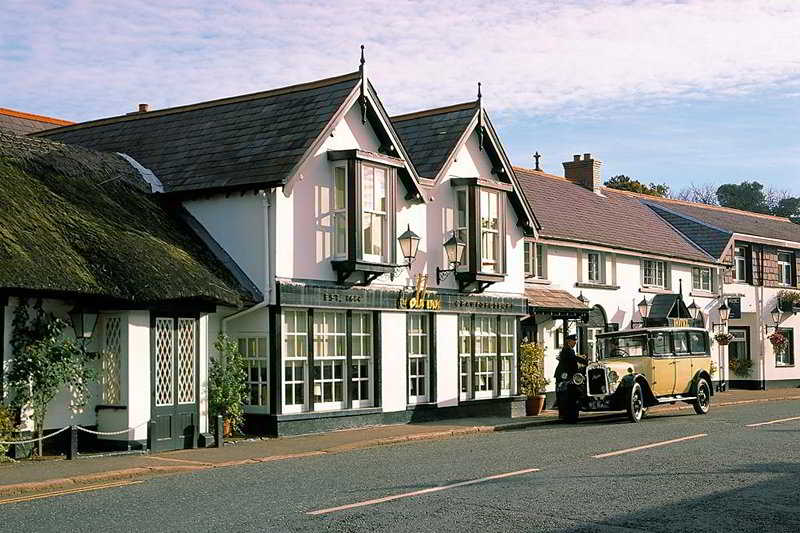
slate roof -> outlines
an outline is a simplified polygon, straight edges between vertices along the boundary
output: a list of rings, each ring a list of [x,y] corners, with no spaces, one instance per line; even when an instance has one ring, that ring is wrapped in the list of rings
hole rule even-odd
[[[148,186],[133,167],[122,157],[41,139],[20,136],[0,131],[0,180],[3,190],[0,201],[0,292],[15,294],[33,293],[58,297],[89,296],[103,300],[144,304],[184,301],[202,301],[237,306],[253,301],[252,297],[172,209],[162,204],[163,197],[147,194]]]
[[[392,123],[409,154],[417,171],[421,177],[432,179],[437,176],[469,124],[479,109],[478,101],[391,117]]]
[[[574,296],[565,290],[552,289],[540,287],[525,288],[525,295],[528,300],[528,306],[536,310],[545,310],[549,309],[558,310],[582,310],[589,311],[591,308],[584,304]]]
[[[720,231],[791,241],[800,242],[800,225],[792,223],[789,219],[739,210],[676,200],[649,197],[628,193],[632,196],[636,196],[649,205],[661,207],[661,211],[669,210],[674,215],[679,215]]]
[[[167,193],[264,185],[283,185],[288,175],[359,83],[359,72],[334,78],[268,91],[196,104],[87,122],[40,133],[45,137],[102,151],[126,153],[156,174],[163,184]]]
[[[515,166],[514,171],[525,195],[541,225],[540,237],[606,246],[636,252],[648,253],[714,264],[715,259],[676,232],[674,228],[637,198],[609,188],[602,188],[600,196],[570,180],[542,172]]]
[[[666,221],[687,238],[702,248],[712,256],[719,259],[723,256],[724,251],[732,236],[731,232],[725,231],[705,224],[695,219],[683,216],[670,209],[665,209],[662,204],[652,203],[646,200],[641,200]]]
[[[4,131],[14,133],[20,135],[24,135],[58,127],[73,124],[72,122],[54,118],[17,111],[5,108],[0,108],[0,131]]]

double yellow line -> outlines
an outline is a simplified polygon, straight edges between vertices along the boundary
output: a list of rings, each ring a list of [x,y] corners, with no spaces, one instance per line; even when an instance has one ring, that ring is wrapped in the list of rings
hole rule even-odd
[[[143,483],[143,481],[120,481],[116,482],[111,482],[102,484],[92,485],[63,490],[18,497],[5,499],[0,499],[0,505],[26,502],[46,498],[65,495],[98,490],[125,486]]]

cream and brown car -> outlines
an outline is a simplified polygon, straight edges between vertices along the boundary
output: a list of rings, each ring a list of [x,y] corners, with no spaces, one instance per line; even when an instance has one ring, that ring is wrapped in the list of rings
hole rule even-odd
[[[678,328],[658,327],[627,330],[598,335],[596,340],[597,358],[573,376],[562,376],[558,402],[561,416],[568,421],[576,421],[579,411],[626,411],[631,422],[639,422],[646,414],[648,408],[660,404],[680,402],[692,403],[697,414],[708,413],[712,393],[710,370],[710,339],[707,331],[699,328]]]

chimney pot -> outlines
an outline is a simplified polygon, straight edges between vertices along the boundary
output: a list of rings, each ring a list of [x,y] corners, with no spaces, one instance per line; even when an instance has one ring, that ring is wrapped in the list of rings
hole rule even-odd
[[[584,160],[588,161],[589,160],[591,159],[591,154],[589,153],[584,153]]]
[[[580,161],[580,155],[578,154],[574,155],[573,156],[573,161]]]
[[[140,103],[138,106],[138,112],[143,113],[148,112],[149,110],[149,104],[144,103]]]

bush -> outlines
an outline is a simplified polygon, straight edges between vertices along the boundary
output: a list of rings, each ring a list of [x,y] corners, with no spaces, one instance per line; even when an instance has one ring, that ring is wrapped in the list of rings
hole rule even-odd
[[[239,351],[237,343],[221,332],[214,345],[219,354],[218,358],[211,360],[209,372],[209,408],[212,416],[222,415],[223,419],[230,421],[235,428],[239,428],[244,418],[244,407],[248,399],[248,388],[246,363]]]
[[[527,343],[521,345],[520,352],[520,387],[521,393],[530,398],[544,393],[545,388],[551,382],[544,375],[544,347],[535,343]]]
[[[0,405],[0,441],[9,441],[14,440],[14,434],[17,428],[14,423],[14,414],[11,409],[3,405]],[[6,455],[11,445],[6,445],[0,444],[0,462],[11,461],[12,459]]]
[[[729,369],[736,375],[740,377],[744,377],[748,376],[752,367],[752,360],[748,359],[729,359]]]

